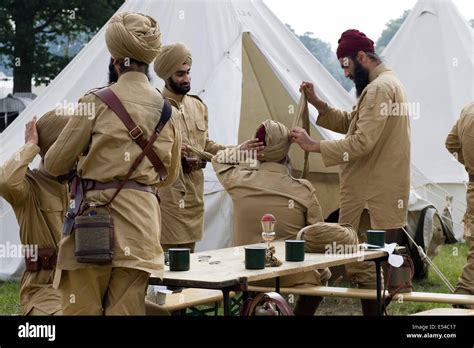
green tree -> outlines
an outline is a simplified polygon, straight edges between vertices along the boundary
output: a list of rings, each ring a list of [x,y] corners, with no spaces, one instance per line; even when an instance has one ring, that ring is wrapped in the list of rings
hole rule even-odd
[[[49,83],[65,66],[73,57],[69,51],[69,45],[85,35],[90,38],[95,31],[102,27],[123,2],[123,0],[96,0],[92,1],[82,0],[0,0],[0,57],[3,57],[3,63],[8,68],[13,68],[14,82],[13,92],[31,92],[31,79],[35,79],[36,84]],[[53,53],[52,46],[64,47],[62,54]]]
[[[406,10],[399,18],[390,20],[387,24],[380,37],[376,43],[376,51],[379,55],[390,41],[396,33],[405,20],[409,14],[411,10]]]
[[[302,35],[296,34],[292,27],[287,24],[287,26],[303,44],[310,52],[314,56],[318,59],[318,60],[343,87],[348,91],[354,86],[351,81],[345,77],[338,61],[336,58],[336,54],[332,51],[330,44],[319,39],[314,37],[314,33],[310,32],[306,32]]]
[[[471,19],[470,21],[471,27],[473,27],[474,29],[474,19]]]

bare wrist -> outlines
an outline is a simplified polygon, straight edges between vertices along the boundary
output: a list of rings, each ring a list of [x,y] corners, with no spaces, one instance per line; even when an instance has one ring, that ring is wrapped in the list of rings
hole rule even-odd
[[[311,152],[321,153],[320,152],[320,142],[318,141],[314,141],[312,145],[312,150]]]
[[[315,102],[315,104],[314,105],[318,111],[319,113],[323,113],[327,109],[328,105],[327,103],[319,99]]]

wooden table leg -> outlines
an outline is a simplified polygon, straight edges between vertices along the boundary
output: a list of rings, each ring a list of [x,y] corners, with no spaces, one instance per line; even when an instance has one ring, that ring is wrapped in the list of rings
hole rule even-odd
[[[275,292],[280,293],[280,277],[276,277],[275,280]]]
[[[230,302],[229,295],[230,290],[228,288],[224,288],[222,289],[223,295],[223,300],[224,312],[224,316],[230,316],[231,314]]]
[[[375,260],[376,273],[377,297],[377,315],[382,316],[383,314],[383,308],[382,293],[383,289],[382,288],[382,281],[381,264],[381,260],[377,259],[378,260]]]

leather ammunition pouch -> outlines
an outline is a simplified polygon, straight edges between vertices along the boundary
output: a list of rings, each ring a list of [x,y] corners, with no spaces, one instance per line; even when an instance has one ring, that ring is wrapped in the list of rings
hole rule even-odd
[[[194,171],[197,171],[202,169],[206,167],[207,163],[206,161],[202,161],[198,159],[185,156],[181,158],[181,161],[183,173],[188,174]]]
[[[38,248],[38,253],[36,256],[32,255],[25,255],[25,263],[26,271],[31,272],[37,272],[41,270],[51,270],[55,268],[57,260],[57,253],[55,248]]]

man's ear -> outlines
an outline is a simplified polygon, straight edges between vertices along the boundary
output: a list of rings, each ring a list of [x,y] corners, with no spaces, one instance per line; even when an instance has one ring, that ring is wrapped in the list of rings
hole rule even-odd
[[[362,64],[366,62],[367,58],[368,58],[366,52],[362,51],[358,51],[357,58],[359,62],[360,63]]]

